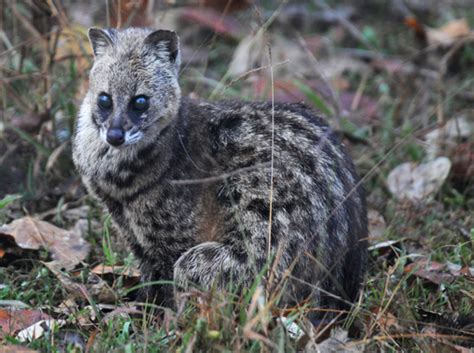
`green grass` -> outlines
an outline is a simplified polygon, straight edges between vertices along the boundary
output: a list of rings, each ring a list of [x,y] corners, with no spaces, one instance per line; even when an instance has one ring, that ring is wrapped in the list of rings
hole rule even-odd
[[[69,288],[42,263],[50,256],[44,251],[21,253],[8,263],[0,258],[0,301],[17,300],[34,309],[40,309],[55,318],[67,321],[66,325],[29,343],[18,342],[14,337],[6,337],[1,344],[21,344],[40,351],[55,352],[77,352],[76,344],[95,352],[160,352],[164,351],[243,352],[293,352],[300,348],[304,341],[295,339],[281,321],[275,305],[262,302],[258,278],[254,286],[238,296],[231,288],[226,294],[215,291],[194,294],[178,309],[164,309],[151,305],[135,308],[128,298],[132,291],[141,286],[122,274],[103,277],[118,298],[103,309],[95,288],[97,282],[90,270],[98,263],[114,266],[131,266],[135,264],[133,256],[112,228],[110,219],[97,204],[75,187],[76,175],[71,166],[69,145],[52,171],[46,171],[47,160],[61,143],[70,139],[79,101],[79,87],[87,77],[87,71],[81,70],[75,57],[52,63],[46,74],[55,79],[49,88],[38,78],[12,81],[0,88],[0,105],[6,130],[0,134],[0,151],[5,152],[7,146],[16,145],[22,163],[10,158],[2,162],[0,176],[13,180],[15,187],[7,192],[13,196],[0,195],[0,222],[8,222],[25,214],[40,214],[51,209],[55,210],[47,220],[66,228],[74,226],[67,214],[68,208],[88,205],[86,237],[93,247],[90,256],[78,269],[64,275],[89,290],[90,298],[85,298]],[[370,207],[383,213],[387,226],[381,240],[402,240],[391,249],[370,252],[367,280],[360,303],[356,304],[343,325],[351,334],[353,340],[363,342],[368,351],[423,352],[440,342],[424,334],[433,326],[450,342],[468,347],[473,345],[473,336],[466,323],[474,320],[473,280],[467,276],[457,276],[449,283],[438,285],[403,270],[420,254],[438,262],[474,267],[474,199],[471,185],[460,187],[450,179],[433,201],[417,207],[397,202],[388,192],[385,179],[392,168],[406,161],[422,162],[426,155],[419,136],[420,129],[434,126],[437,120],[436,106],[440,98],[437,87],[422,75],[414,77],[395,77],[374,70],[367,81],[364,94],[379,101],[379,118],[373,121],[354,122],[350,116],[341,119],[341,129],[345,136],[354,137],[360,141],[349,146],[360,174],[365,175],[372,170],[365,183]],[[204,98],[213,95],[220,98],[252,99],[252,85],[244,79],[226,87],[232,80],[225,76],[235,42],[217,37],[208,65],[198,64],[187,69],[183,81],[184,93],[194,91]],[[408,62],[416,45],[410,32],[403,24],[392,21],[386,25],[380,8],[372,21],[364,17],[355,23],[369,42],[385,55],[398,55]],[[444,115],[448,119],[469,107],[458,93],[473,90],[471,69],[473,50],[469,45],[462,53],[458,72],[450,76],[441,101]],[[5,77],[36,74],[42,67],[42,45],[34,43],[29,54],[21,60],[18,52],[8,55]],[[46,112],[49,118],[42,131],[27,132],[10,124],[12,117],[33,112]],[[311,105],[330,115],[331,107],[298,78],[292,80]],[[305,331],[310,327],[306,317],[310,307],[291,309],[285,316]],[[351,91],[356,91],[362,79],[361,73],[342,74]],[[30,36],[23,28],[14,33],[9,27],[8,33],[16,45]],[[356,47],[361,45],[345,38],[342,43],[331,43],[337,49],[351,43]],[[381,312],[394,320],[391,325],[379,317]],[[464,9],[472,24],[473,9]],[[423,95],[427,95],[421,106],[415,98]],[[65,118],[59,122],[54,119],[59,111]]]

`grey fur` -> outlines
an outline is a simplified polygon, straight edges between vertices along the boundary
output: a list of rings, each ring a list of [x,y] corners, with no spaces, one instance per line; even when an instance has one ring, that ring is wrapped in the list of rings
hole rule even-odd
[[[74,161],[89,191],[106,205],[119,231],[128,242],[140,262],[144,280],[174,280],[177,290],[186,290],[192,284],[208,288],[214,283],[223,288],[229,281],[248,287],[267,263],[270,174],[272,112],[269,103],[225,102],[204,102],[181,98],[177,75],[179,64],[178,38],[173,32],[154,32],[142,28],[110,32],[95,29],[90,32],[96,58],[90,77],[90,87],[81,108],[74,140],[73,153]],[[327,123],[302,104],[275,104],[274,116],[275,123],[271,252],[277,259],[275,281],[281,280],[288,269],[291,273],[280,305],[292,305],[310,298],[316,305],[339,308],[346,306],[326,293],[331,293],[350,302],[355,300],[365,273],[367,224],[365,203],[351,159]],[[106,143],[104,136],[106,129],[118,126],[126,131],[125,144],[116,149]],[[129,100],[138,94],[150,97],[150,108],[138,117],[130,113]],[[164,304],[173,305],[173,287],[156,285],[151,291]],[[113,109],[106,114],[98,108],[96,101],[102,91],[113,98]]]

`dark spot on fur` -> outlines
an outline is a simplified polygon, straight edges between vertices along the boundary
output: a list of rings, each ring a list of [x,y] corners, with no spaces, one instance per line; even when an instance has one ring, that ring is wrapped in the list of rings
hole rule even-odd
[[[98,159],[102,159],[110,149],[110,148],[108,145],[103,147],[99,150],[98,155]]]
[[[114,184],[117,188],[121,189],[126,188],[131,186],[136,176],[135,174],[131,173],[124,177],[110,171],[109,170],[106,174],[106,178],[110,183]]]
[[[251,201],[247,207],[248,210],[258,213],[261,217],[265,218],[265,217],[269,218],[269,205],[267,200],[256,199]]]

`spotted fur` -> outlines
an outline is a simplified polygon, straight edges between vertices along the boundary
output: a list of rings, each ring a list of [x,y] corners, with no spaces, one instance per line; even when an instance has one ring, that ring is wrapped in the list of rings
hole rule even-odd
[[[269,247],[272,257],[277,259],[274,280],[288,279],[280,305],[293,305],[311,299],[316,306],[343,307],[343,301],[337,301],[330,293],[350,302],[355,300],[366,268],[366,248],[367,224],[365,203],[352,162],[341,143],[324,120],[302,104],[275,104],[274,109],[274,157],[271,241],[268,247],[272,142],[272,106],[267,103],[229,102],[207,102],[181,98],[177,77],[179,62],[178,39],[173,32],[136,29],[113,31],[92,29],[90,35],[95,54],[95,62],[90,75],[90,88],[81,107],[74,140],[73,153],[74,161],[90,193],[104,203],[121,235],[125,238],[140,262],[144,280],[173,280],[177,291],[186,290],[192,285],[208,289],[212,284],[223,287],[230,281],[243,287],[250,286],[258,274],[267,264]],[[133,136],[140,136],[118,148],[110,146],[104,139],[104,131],[114,124],[119,124]],[[130,115],[126,108],[131,97],[138,94],[150,96],[150,106],[146,113],[138,118]],[[114,101],[114,107],[108,116],[102,117],[96,102],[99,92],[109,93]],[[150,290],[166,305],[173,305],[173,286],[155,286]]]

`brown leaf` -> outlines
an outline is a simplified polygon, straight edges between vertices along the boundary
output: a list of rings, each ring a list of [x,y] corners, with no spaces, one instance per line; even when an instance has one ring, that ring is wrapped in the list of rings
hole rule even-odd
[[[449,22],[441,27],[436,29],[432,28],[426,28],[426,35],[427,41],[429,45],[436,45],[449,46],[453,44],[457,39],[470,35],[471,33],[468,22],[464,18],[462,19],[454,20]]]
[[[30,326],[33,324],[42,320],[48,320],[52,318],[50,316],[38,310],[32,310],[26,309],[24,310],[0,309],[0,339],[8,335],[11,336],[16,334],[17,332]]]
[[[470,34],[470,28],[468,23],[466,19],[464,18],[457,20],[453,20],[442,26],[439,30],[444,33],[450,36],[451,37],[456,38],[464,36]]]
[[[414,203],[419,203],[423,201],[428,197],[434,195],[441,187],[447,178],[451,168],[451,161],[445,157],[438,157],[435,160],[417,165],[409,162],[401,164],[391,171],[387,178],[387,184],[390,191],[398,200],[407,200]]]
[[[457,148],[470,138],[474,133],[474,112],[466,112],[445,122],[444,124],[427,133],[424,138],[425,142],[424,144],[429,160],[439,156],[454,156],[458,153]],[[467,153],[463,151],[462,154]],[[460,147],[463,149],[466,147]]]
[[[454,276],[451,273],[443,272],[447,267],[446,264],[436,262],[425,259],[420,260],[409,264],[404,268],[404,272],[408,274],[410,273],[416,276],[427,280],[438,285],[445,283],[450,283],[454,280]]]
[[[28,216],[16,220],[7,225],[0,227],[0,238],[13,237],[17,246],[23,249],[29,249],[36,250],[42,247],[52,253],[53,263],[60,268],[71,269],[76,265],[85,259],[89,252],[89,244],[75,232],[59,228],[47,222],[43,221]]]
[[[46,267],[55,275],[67,291],[76,297],[88,300],[86,301],[91,301],[91,296],[88,291],[85,285],[78,283],[74,282],[70,277],[65,274],[61,273],[53,264],[49,263],[45,263]]]
[[[129,267],[123,266],[108,266],[103,264],[99,264],[92,269],[91,272],[98,275],[102,275],[111,274],[119,276],[119,275],[123,275],[128,277],[132,277],[139,278],[140,276],[140,271],[137,269]]]
[[[467,183],[474,180],[474,142],[467,142],[458,145],[454,148],[453,148],[451,156],[453,164],[452,171],[453,169],[453,178],[457,181],[463,183]]]
[[[446,265],[448,270],[453,276],[457,277],[461,276],[472,277],[474,278],[474,267],[464,266],[458,265],[448,261]]]

